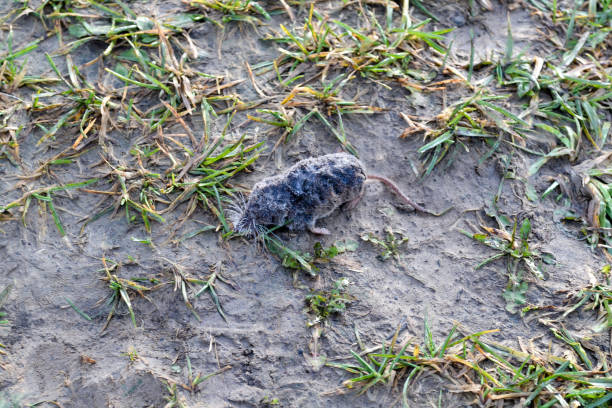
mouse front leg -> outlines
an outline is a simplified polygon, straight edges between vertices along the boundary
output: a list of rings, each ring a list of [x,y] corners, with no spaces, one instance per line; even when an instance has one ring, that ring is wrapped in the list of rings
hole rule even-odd
[[[365,194],[365,183],[363,183],[358,194],[355,198],[351,199],[343,204],[343,210],[348,211],[354,209],[361,200]]]
[[[364,194],[363,191],[360,195],[353,199],[349,201],[344,204],[344,210],[349,211],[355,208],[362,198]]]

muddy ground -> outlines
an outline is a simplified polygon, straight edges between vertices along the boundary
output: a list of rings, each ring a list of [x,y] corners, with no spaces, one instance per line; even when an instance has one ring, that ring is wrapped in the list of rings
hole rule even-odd
[[[479,165],[478,161],[490,147],[479,141],[469,142],[423,180],[412,169],[419,166],[418,148],[424,143],[418,134],[399,139],[407,124],[399,113],[430,118],[469,92],[463,84],[450,85],[445,92],[418,93],[394,86],[391,90],[359,77],[342,90],[345,98],[388,109],[375,115],[347,115],[343,121],[349,139],[370,172],[393,179],[416,201],[435,211],[453,207],[441,218],[412,212],[379,183],[368,184],[364,198],[353,211],[336,213],[320,223],[332,232],[328,237],[280,232],[289,247],[311,253],[316,241],[328,246],[339,240],[355,240],[360,246],[321,265],[317,278],[282,267],[278,260],[247,239],[224,240],[212,230],[178,243],[166,242],[171,233],[181,235],[219,221],[200,207],[184,224],[177,224],[185,206],[168,215],[165,224],[153,223],[150,236],[139,222],[128,224],[123,215],[107,215],[81,229],[100,196],[73,191],[56,195],[55,203],[67,233],[62,239],[50,215],[33,203],[23,224],[17,219],[0,224],[0,287],[13,286],[3,306],[10,324],[0,327],[0,342],[6,346],[0,358],[0,406],[41,403],[37,406],[88,407],[163,407],[168,401],[167,382],[179,384],[178,395],[189,407],[260,407],[277,400],[284,407],[401,407],[398,390],[379,386],[360,396],[341,387],[347,372],[313,364],[314,328],[308,326],[305,299],[309,287],[329,287],[341,277],[348,277],[353,301],[344,313],[332,317],[324,327],[315,349],[329,361],[348,362],[349,350],[358,350],[356,332],[367,347],[391,337],[399,324],[401,338],[421,339],[426,316],[439,342],[457,321],[465,332],[500,329],[488,337],[514,348],[533,342],[533,348],[556,353],[562,346],[540,322],[507,312],[502,294],[508,280],[503,260],[475,270],[475,266],[493,252],[458,231],[482,223],[494,225],[484,212],[498,190],[506,162],[517,178],[505,180],[497,207],[507,216],[532,220],[532,244],[556,256],[547,280],[529,279],[528,304],[542,305],[560,303],[557,291],[585,286],[606,261],[554,215],[564,204],[549,198],[535,202],[525,199],[525,173],[535,158],[522,151],[503,149]],[[475,18],[469,15],[467,3],[452,2],[434,9],[441,20],[430,28],[459,27],[447,37],[454,42],[454,58],[468,62],[470,29],[476,34],[476,59],[504,50],[506,17],[509,12],[515,38],[515,48],[530,52],[546,52],[545,44],[536,41],[540,21],[524,8],[495,3],[493,12],[478,8]],[[202,72],[226,75],[226,81],[248,78],[243,60],[252,65],[277,57],[276,44],[257,39],[266,28],[242,24],[229,25],[223,33],[211,23],[200,22],[189,31],[201,57],[192,66]],[[98,303],[110,296],[107,284],[101,258],[123,262],[122,277],[169,277],[173,262],[193,277],[206,278],[214,269],[227,280],[215,282],[225,321],[207,293],[193,301],[198,321],[171,285],[132,299],[138,328],[134,328],[123,305],[102,332],[109,308]],[[53,183],[80,181],[97,176],[90,166],[101,160],[96,148],[78,157],[74,164],[55,168],[42,179],[30,180],[15,177],[30,174],[39,163],[72,143],[74,132],[58,133],[55,140],[36,147],[43,131],[30,126],[20,137],[21,167],[0,159],[0,202],[11,202],[28,190]],[[240,175],[236,182],[247,187],[303,158],[339,151],[341,146],[319,122],[309,122],[294,139],[270,153],[279,135],[266,126],[246,119],[246,112],[238,112],[229,136],[234,139],[245,133],[254,141],[266,140],[267,150],[248,172]],[[424,376],[411,386],[408,399],[415,406],[477,406],[471,395],[448,391],[448,382],[436,376]],[[388,226],[408,237],[398,259],[378,260],[379,249],[359,238],[366,233],[381,235]],[[51,74],[43,54],[58,49],[57,38],[50,36],[28,58],[28,72]],[[46,34],[35,16],[23,16],[13,26],[19,45]],[[111,132],[115,156],[127,155],[134,140],[142,136],[137,128],[127,132]],[[539,193],[548,186],[544,177],[569,171],[569,163],[560,159],[544,167],[532,180]],[[91,60],[105,47],[92,41],[73,55],[76,65]],[[188,364],[201,375],[216,373],[191,392],[180,387],[188,382]],[[338,12],[338,2],[322,2],[316,7],[341,19],[355,12],[354,5]],[[249,79],[233,89],[247,101],[258,97]],[[174,12],[182,6],[157,3],[147,6],[160,13]],[[263,90],[274,93],[273,73],[258,79]],[[569,321],[573,330],[584,330],[591,315]],[[197,114],[187,119],[195,133],[202,132],[202,119]],[[593,340],[609,354],[609,331]],[[293,6],[297,21],[302,21],[309,9],[305,6]],[[67,304],[67,297],[93,320],[83,319]],[[269,25],[292,24],[285,14],[279,14]],[[212,130],[220,133],[225,120],[214,121]],[[27,125],[30,113],[21,112],[20,120]],[[154,247],[133,240],[151,238]],[[5,1],[3,11],[14,6]]]

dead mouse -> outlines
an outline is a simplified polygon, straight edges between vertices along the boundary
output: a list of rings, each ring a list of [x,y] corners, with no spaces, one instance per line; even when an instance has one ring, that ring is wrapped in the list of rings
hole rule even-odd
[[[259,236],[267,225],[281,226],[286,224],[289,229],[295,231],[308,230],[316,234],[330,234],[326,228],[316,227],[316,221],[329,215],[341,205],[346,204],[348,209],[353,208],[363,196],[366,180],[377,180],[382,182],[407,203],[418,211],[434,215],[438,215],[423,208],[401,192],[393,182],[384,177],[368,174],[360,160],[348,153],[336,153],[299,161],[283,173],[265,179],[255,184],[247,201],[235,204],[230,212],[230,218],[237,232],[247,236]]]

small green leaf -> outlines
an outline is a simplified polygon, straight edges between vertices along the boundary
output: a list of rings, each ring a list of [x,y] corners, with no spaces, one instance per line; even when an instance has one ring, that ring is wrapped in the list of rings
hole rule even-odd
[[[91,34],[85,29],[81,23],[77,23],[79,24],[74,24],[69,26],[68,29],[69,34],[74,37],[79,38],[85,37]]]
[[[346,240],[342,240],[336,241],[335,246],[338,250],[340,253],[347,252],[353,252],[357,250],[359,245],[358,241],[349,239],[344,239]]]
[[[136,18],[136,24],[141,31],[151,30],[154,28],[154,24],[152,20],[147,17],[143,16],[140,16]]]
[[[527,240],[531,231],[531,225],[530,220],[526,218],[522,223],[520,230],[520,235],[522,240],[525,241]]]
[[[503,296],[506,301],[506,310],[513,314],[518,311],[518,307],[524,305],[526,301],[525,293],[527,292],[528,286],[526,282],[521,282],[521,283],[513,287],[505,289],[503,293]]]
[[[165,19],[164,24],[170,25],[174,27],[181,28],[186,28],[192,26],[196,22],[204,19],[204,16],[197,14],[183,13],[179,13],[171,16],[166,20]]]

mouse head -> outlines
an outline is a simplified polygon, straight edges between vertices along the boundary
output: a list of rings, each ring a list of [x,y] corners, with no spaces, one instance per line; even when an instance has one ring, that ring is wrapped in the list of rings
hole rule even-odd
[[[233,225],[236,232],[247,237],[258,237],[264,232],[262,226],[256,223],[256,218],[251,211],[247,202],[242,194],[238,194],[237,199],[230,205],[230,209],[228,211],[229,218]]]

